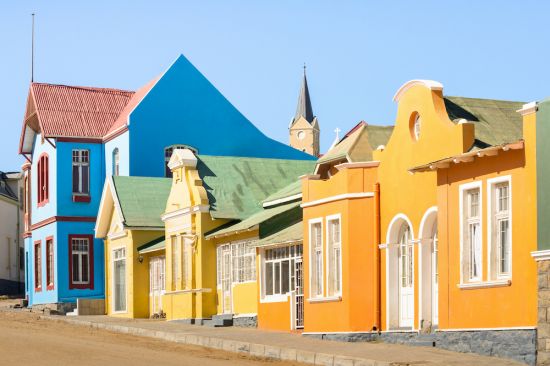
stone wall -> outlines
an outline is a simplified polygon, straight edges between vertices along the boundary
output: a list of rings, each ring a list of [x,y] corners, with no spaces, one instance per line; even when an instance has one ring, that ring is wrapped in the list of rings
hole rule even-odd
[[[233,318],[233,326],[239,327],[256,328],[257,326],[257,316],[238,316]]]
[[[538,348],[537,365],[550,365],[550,283],[549,279],[550,273],[550,260],[537,261],[538,277],[538,313],[537,336]]]
[[[80,297],[77,301],[77,307],[78,315],[105,315],[105,299],[80,299]]]
[[[536,364],[537,356],[537,331],[533,329],[518,330],[491,330],[461,331],[439,331],[429,334],[424,334],[416,332],[388,332],[378,333],[374,332],[354,333],[318,333],[312,334],[304,333],[304,336],[320,339],[349,342],[382,341],[388,343],[404,344],[413,346],[436,347],[458,352],[470,353],[503,358],[512,359],[532,366]]]

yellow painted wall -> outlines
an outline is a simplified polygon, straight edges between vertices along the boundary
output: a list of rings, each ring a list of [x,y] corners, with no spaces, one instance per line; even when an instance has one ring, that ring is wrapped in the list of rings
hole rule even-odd
[[[304,283],[305,305],[304,332],[341,332],[370,331],[377,324],[376,281],[376,265],[375,261],[377,248],[375,240],[375,197],[365,197],[363,198],[344,199],[304,208]],[[341,214],[342,291],[341,301],[310,301],[310,269],[309,220],[323,218],[324,275],[326,288],[327,265],[326,248],[327,243],[326,233],[327,223],[326,216]],[[349,193],[374,193],[377,180],[377,167],[369,168],[348,168],[342,170],[327,180],[307,178],[303,180],[303,204],[309,202]],[[327,297],[327,289],[324,287],[324,296]]]
[[[258,288],[257,281],[249,281],[251,282],[238,283],[233,285],[233,290],[232,296],[233,304],[233,314],[253,314],[257,313],[258,309]]]
[[[411,222],[414,239],[418,238],[421,220],[428,209],[437,205],[436,193],[437,179],[435,172],[418,173],[413,175],[408,171],[413,167],[465,152],[473,142],[473,126],[469,124],[456,124],[449,120],[445,109],[442,90],[432,90],[421,83],[412,86],[403,93],[398,103],[398,109],[394,130],[384,150],[374,152],[374,160],[380,160],[378,175],[380,184],[381,242],[387,243],[390,222],[399,214],[405,215]],[[386,330],[388,321],[386,283],[387,260],[388,250],[381,250],[381,293],[382,329]],[[415,300],[413,329],[419,327],[419,301],[418,245],[414,245],[414,296]],[[417,141],[413,134],[413,125],[417,113],[421,116],[421,130]],[[391,259],[389,266],[397,266],[397,260]]]
[[[143,231],[127,230],[127,235],[113,240],[107,239],[104,241],[105,249],[105,264],[106,282],[105,287],[106,311],[107,315],[119,317],[136,318],[147,318],[150,316],[149,311],[149,259],[151,255],[157,255],[160,253],[156,253],[145,254],[143,263],[139,263],[138,258],[137,248],[146,243],[163,235],[163,231]],[[113,275],[112,250],[123,247],[126,249],[126,289],[127,293],[126,302],[126,312],[113,312]],[[117,224],[116,213],[112,219],[111,231],[108,234],[121,233],[120,226],[115,225]]]

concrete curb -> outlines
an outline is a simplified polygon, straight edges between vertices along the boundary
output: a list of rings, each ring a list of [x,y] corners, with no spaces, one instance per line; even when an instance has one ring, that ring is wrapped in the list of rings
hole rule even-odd
[[[257,357],[283,361],[294,361],[307,364],[327,366],[390,366],[395,365],[395,363],[355,357],[330,354],[266,345],[198,335],[194,334],[169,332],[150,330],[137,327],[125,326],[113,324],[99,323],[71,318],[48,316],[42,315],[38,318],[45,320],[61,321],[67,323],[79,326],[83,326],[111,331],[113,332],[157,339],[173,342],[204,347]]]

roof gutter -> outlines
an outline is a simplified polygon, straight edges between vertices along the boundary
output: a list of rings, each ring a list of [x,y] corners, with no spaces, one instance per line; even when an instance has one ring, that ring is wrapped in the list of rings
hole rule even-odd
[[[298,193],[298,194],[293,195],[274,200],[270,201],[264,202],[262,206],[265,208],[281,204],[281,203],[285,203],[297,200],[302,198],[302,193]]]

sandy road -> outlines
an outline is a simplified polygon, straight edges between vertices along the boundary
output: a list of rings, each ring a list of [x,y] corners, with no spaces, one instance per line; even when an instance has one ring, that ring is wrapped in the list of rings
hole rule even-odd
[[[86,366],[106,365],[127,366],[176,365],[181,366],[254,365],[300,365],[296,363],[285,363],[260,359],[253,359],[235,354],[196,346],[183,345],[129,335],[117,334],[102,330],[72,326],[65,323],[39,320],[37,314],[22,312],[8,312],[0,311],[0,365],[55,366],[73,365]]]

